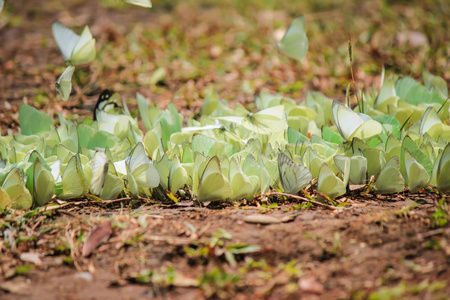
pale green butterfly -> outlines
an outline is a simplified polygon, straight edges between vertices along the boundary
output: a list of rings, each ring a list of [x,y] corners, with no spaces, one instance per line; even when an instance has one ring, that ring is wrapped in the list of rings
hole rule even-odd
[[[308,185],[312,178],[311,172],[305,167],[296,163],[285,154],[281,152],[278,156],[278,168],[280,181],[284,192],[291,194],[296,194]]]
[[[58,92],[63,100],[67,101],[70,95],[72,88],[72,82],[71,82],[75,67],[71,65],[69,65],[60,76],[55,83],[55,87]]]
[[[164,154],[160,160],[154,160],[154,165],[160,177],[160,186],[165,190],[170,190],[169,186],[170,186],[169,180],[171,165],[171,161],[168,157],[168,153],[164,153]]]
[[[427,185],[430,179],[426,169],[413,157],[408,149],[404,149],[404,158],[406,178],[408,187],[410,191],[414,193]]]
[[[438,166],[437,171],[437,189],[442,192],[450,192],[450,143],[448,143],[444,149],[444,150],[441,155]]]
[[[382,128],[381,124],[374,120],[373,120],[367,115],[361,113],[357,113],[336,101],[334,101],[332,108],[334,119],[334,121],[339,132],[345,141],[351,141],[355,137],[362,139],[366,139],[382,133]]]
[[[109,165],[109,161],[105,153],[100,151],[97,151],[92,158],[91,162],[92,176],[90,183],[90,191],[95,195],[99,195],[104,187],[106,176],[108,172]]]
[[[341,172],[346,180],[344,180],[344,183],[347,183],[348,181],[353,184],[362,184],[365,182],[367,174],[367,160],[364,156],[356,155],[351,157],[347,157],[339,155],[334,156],[334,161],[336,165]],[[344,173],[347,168],[347,164],[351,165],[350,166],[346,174]]]
[[[55,193],[57,197],[64,200],[69,199],[78,198],[83,196],[87,193],[89,188],[87,180],[82,167],[80,158],[79,154],[77,154],[72,156],[69,160],[65,169],[63,173],[61,182],[57,182],[55,188]]]
[[[130,192],[134,195],[139,195],[139,188],[154,188],[158,186],[160,182],[160,178],[158,173],[156,169],[153,164],[148,157],[145,151],[144,145],[140,141],[132,151],[130,155],[129,161],[126,165],[127,171],[127,177],[129,185]]]
[[[247,175],[243,172],[241,167],[236,157],[230,158],[229,173],[229,181],[231,185],[233,192],[233,196],[229,199],[234,200],[240,200],[244,198],[250,200],[253,198],[254,187],[251,181]]]
[[[241,125],[246,129],[256,133],[265,134],[273,133],[278,132],[282,132],[287,129],[287,122],[283,105],[278,105],[261,110],[255,113],[250,112],[244,117],[234,116],[218,117],[217,119]]]
[[[115,199],[120,193],[123,190],[124,186],[123,180],[117,176],[114,166],[107,157],[106,153],[99,151],[97,151],[92,158],[91,162],[92,166],[92,175],[90,183],[90,189],[92,193],[102,199]],[[112,173],[108,171],[111,169]]]
[[[51,199],[53,195],[55,183],[55,180],[51,172],[45,168],[43,164],[38,157],[35,161],[33,168],[33,191],[34,201],[38,204],[36,205],[42,206],[48,203]]]
[[[143,7],[151,8],[152,6],[152,4],[150,0],[123,0],[123,2],[132,4]]]
[[[401,150],[401,144],[400,142],[394,135],[390,134],[387,139],[385,143],[385,155],[386,159],[389,159],[395,156],[401,157],[400,156]]]
[[[408,150],[411,155],[427,172],[430,177],[433,168],[433,164],[431,160],[416,143],[412,140],[410,136],[405,136],[402,141],[401,148],[400,162],[402,175],[407,177],[405,168],[406,164],[404,154],[405,156],[405,150]]]
[[[344,182],[334,174],[331,168],[327,163],[323,163],[322,168],[321,166],[318,176],[317,192],[318,191],[322,193],[333,199],[342,195],[346,193],[346,186]]]
[[[198,193],[197,197],[200,202],[218,201],[225,200],[233,196],[233,191],[231,186],[227,179],[222,173],[219,160],[217,156],[214,156],[208,161],[204,170],[200,178],[199,177]]]
[[[380,171],[376,177],[376,182],[375,180],[374,187],[375,191],[381,194],[388,194],[397,193],[403,191],[405,187],[405,182],[403,177],[400,171],[400,165],[399,158],[395,156],[390,159],[384,166]]]
[[[428,90],[435,90],[438,92],[442,99],[446,99],[448,96],[448,91],[447,82],[441,77],[432,74],[424,70],[422,73],[423,80]]]
[[[183,188],[186,184],[190,183],[189,180],[189,176],[187,171],[180,162],[178,156],[175,155],[172,159],[172,162],[170,167],[169,180],[169,187],[171,192],[175,194],[176,193],[177,193],[179,189]]]
[[[9,172],[0,188],[0,209],[9,206],[15,209],[27,209],[31,207],[33,202],[32,196],[29,191],[25,186],[22,178],[21,171],[17,168],[11,168],[13,169]]]
[[[305,29],[305,25],[304,16],[297,17],[299,18],[294,19],[281,40],[278,44],[278,47],[282,52],[290,57],[299,61],[304,58],[308,50],[308,39],[306,35]]]
[[[422,118],[420,125],[419,134],[422,135],[427,133],[436,140],[439,136],[445,139],[450,139],[450,126],[443,124],[436,111],[430,106],[426,110]]]
[[[74,65],[80,64],[87,63],[94,60],[96,55],[95,44],[95,39],[93,38],[88,26],[85,27],[81,35],[81,37],[68,28],[58,22],[54,22],[52,26],[53,35],[56,42],[65,60],[69,62]]]

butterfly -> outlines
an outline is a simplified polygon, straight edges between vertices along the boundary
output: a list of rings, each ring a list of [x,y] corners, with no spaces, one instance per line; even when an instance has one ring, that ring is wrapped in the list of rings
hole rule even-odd
[[[52,26],[52,30],[54,38],[63,56],[66,61],[73,65],[87,63],[94,60],[96,55],[95,44],[95,39],[93,38],[88,26],[85,26],[80,37],[70,29],[58,22],[54,22]]]
[[[27,209],[31,207],[33,202],[32,196],[29,191],[25,186],[23,181],[23,177],[21,171],[17,168],[13,168],[8,174],[2,184],[0,188],[0,207],[3,208],[10,205],[13,209]]]
[[[233,193],[231,200],[240,200],[244,198],[249,200],[253,199],[254,191],[254,187],[250,179],[242,170],[237,158],[234,157],[230,159],[229,166],[229,181],[231,185]]]
[[[144,145],[140,141],[134,148],[131,153],[129,159],[126,160],[126,164],[127,176],[129,187],[131,194],[137,196],[140,192],[140,188],[153,188],[157,187],[160,183],[160,177],[156,169],[153,164],[148,157],[145,151]]]
[[[357,113],[336,101],[334,101],[332,107],[334,121],[339,132],[345,141],[351,141],[355,137],[362,139],[366,139],[382,133],[382,128],[381,124],[374,120],[373,120],[367,115],[361,113]]]
[[[283,105],[278,105],[261,110],[255,113],[252,113],[247,111],[247,115],[245,117],[237,116],[232,116],[218,117],[217,119],[230,122],[235,124],[240,125],[247,130],[255,133],[266,134],[278,132],[282,132],[287,129],[287,125],[285,113]]]
[[[203,202],[216,201],[225,200],[233,196],[233,191],[231,185],[227,179],[223,174],[221,168],[219,159],[217,156],[213,156],[207,163],[199,180],[198,191],[198,201]]]
[[[397,193],[403,191],[405,186],[405,182],[403,177],[400,171],[400,165],[399,158],[395,156],[389,160],[379,172],[376,180],[374,184],[374,188],[378,193],[383,194],[388,194]]]
[[[292,194],[296,194],[308,185],[312,178],[311,172],[305,167],[296,163],[285,154],[281,152],[278,156],[278,164],[279,176],[283,190],[287,193]]]
[[[99,96],[98,100],[94,109],[93,116],[94,121],[98,120],[98,116],[99,118],[103,112],[110,113],[117,112],[123,112],[122,108],[120,104],[120,98],[118,94],[111,91],[105,88]]]
[[[427,185],[430,179],[426,169],[415,159],[409,150],[406,147],[404,150],[404,155],[405,171],[407,183],[409,190],[414,193]]]
[[[88,183],[81,164],[80,154],[74,154],[69,160],[65,169],[63,173],[61,182],[57,182],[55,188],[55,194],[57,194],[58,198],[63,199],[63,200],[77,198],[85,195],[88,191]]]
[[[92,168],[92,175],[90,183],[90,190],[93,194],[98,196],[102,199],[113,199],[117,197],[119,193],[123,190],[124,185],[123,180],[109,172],[110,168],[116,173],[113,165],[107,157],[106,153],[101,151],[97,151],[92,158],[91,162]]]
[[[327,163],[323,163],[321,167],[318,175],[318,179],[317,190],[333,199],[342,195],[346,192],[346,184],[339,178],[334,174],[331,168]],[[350,165],[347,165],[347,171],[348,173]]]
[[[70,95],[72,88],[72,82],[71,82],[75,67],[71,65],[69,65],[60,76],[55,83],[55,87],[58,92],[63,100],[67,101]]]
[[[306,35],[305,28],[305,21],[303,16],[297,17],[299,18],[294,19],[281,40],[278,44],[280,51],[292,58],[300,61],[300,60],[304,58],[308,50],[308,39]]]

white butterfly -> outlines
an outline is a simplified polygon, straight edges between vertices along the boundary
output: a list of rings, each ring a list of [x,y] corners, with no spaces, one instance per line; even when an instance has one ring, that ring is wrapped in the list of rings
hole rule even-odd
[[[87,63],[94,60],[96,55],[95,44],[95,39],[93,38],[88,26],[85,27],[81,35],[81,37],[68,28],[58,22],[54,22],[52,26],[53,35],[58,46],[65,60],[69,62],[74,65],[80,64]]]
[[[285,154],[281,152],[278,156],[278,163],[279,175],[282,187],[286,193],[292,194],[296,194],[308,185],[312,178],[311,172],[305,167],[296,163]]]
[[[355,137],[362,139],[366,139],[382,133],[382,128],[381,124],[374,120],[373,120],[367,115],[361,113],[357,113],[336,101],[334,101],[333,104],[332,109],[335,123],[339,132],[345,141],[351,141]]]

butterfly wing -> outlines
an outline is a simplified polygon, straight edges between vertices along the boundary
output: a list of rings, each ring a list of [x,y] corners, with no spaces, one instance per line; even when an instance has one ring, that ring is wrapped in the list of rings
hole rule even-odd
[[[90,189],[93,195],[98,195],[101,193],[105,183],[106,176],[108,173],[109,161],[105,153],[100,151],[97,151],[92,158],[91,162],[92,176],[90,183]]]
[[[149,8],[153,7],[152,6],[152,4],[150,0],[123,0],[123,2],[128,3],[139,6]]]
[[[80,64],[90,62],[94,60],[96,55],[95,43],[95,39],[93,38],[88,26],[85,26],[82,33],[77,42],[71,54],[70,59],[71,63],[76,64]]]
[[[450,143],[448,143],[444,149],[442,153],[441,160],[440,158],[438,168],[437,171],[437,189],[442,192],[450,192]]]

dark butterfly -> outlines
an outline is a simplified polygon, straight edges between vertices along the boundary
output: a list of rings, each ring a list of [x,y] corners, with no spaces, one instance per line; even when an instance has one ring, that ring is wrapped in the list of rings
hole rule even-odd
[[[94,109],[93,116],[94,121],[98,119],[97,116],[100,110],[108,113],[117,109],[121,111],[122,110],[122,106],[120,104],[120,98],[118,94],[114,93],[107,89],[106,89],[102,91],[102,92],[99,96],[98,100]]]

